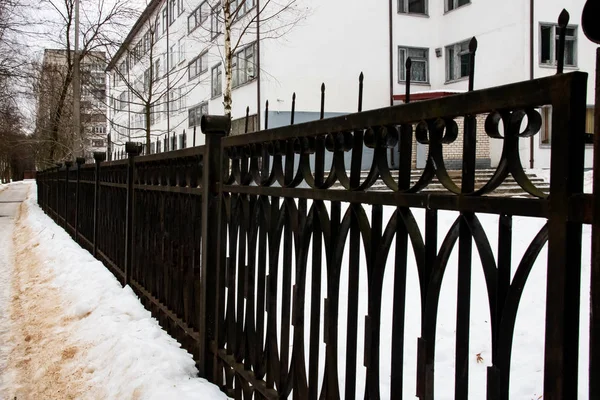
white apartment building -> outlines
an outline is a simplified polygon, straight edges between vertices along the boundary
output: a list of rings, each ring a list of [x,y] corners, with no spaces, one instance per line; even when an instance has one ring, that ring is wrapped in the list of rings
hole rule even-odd
[[[321,82],[326,84],[325,117],[355,112],[358,105],[358,75],[364,73],[363,110],[402,103],[405,92],[405,58],[411,56],[413,63],[411,91],[413,101],[449,95],[468,90],[468,41],[475,36],[478,41],[474,88],[479,89],[556,74],[557,18],[564,7],[571,13],[566,42],[565,72],[578,70],[590,73],[588,84],[588,127],[593,127],[593,95],[596,46],[585,38],[580,23],[584,0],[397,0],[365,2],[356,0],[298,0],[292,9],[279,14],[277,9],[263,9],[262,0],[232,1],[232,10],[240,7],[239,18],[232,26],[233,44],[238,43],[234,60],[232,103],[233,134],[243,132],[243,119],[249,106],[250,131],[265,127],[265,101],[269,100],[269,127],[289,124],[292,92],[297,93],[295,123],[316,119],[319,115]],[[110,99],[109,124],[114,150],[119,151],[127,140],[141,141],[145,138],[143,106],[134,92],[145,91],[150,83],[155,86],[150,124],[154,151],[199,145],[205,142],[198,123],[202,114],[223,114],[224,61],[221,0],[157,0],[150,3],[109,65]],[[521,156],[524,167],[549,168],[551,133],[548,110],[541,109],[545,124],[532,141],[522,139]],[[478,136],[478,161],[483,166],[497,166],[503,143],[480,132]],[[423,164],[426,150],[416,146],[417,165]],[[591,146],[586,151],[586,168],[592,164]]]

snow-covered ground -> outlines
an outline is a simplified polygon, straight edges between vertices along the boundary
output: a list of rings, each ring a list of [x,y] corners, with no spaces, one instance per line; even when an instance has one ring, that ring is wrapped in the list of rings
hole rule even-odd
[[[57,390],[68,389],[73,398],[140,399],[216,399],[225,397],[216,387],[197,377],[191,356],[163,331],[129,288],[122,288],[110,272],[87,252],[74,243],[69,236],[40,210],[36,202],[34,184],[13,232],[14,253],[0,254],[0,272],[4,277],[13,265],[3,265],[2,258],[15,257],[13,287],[7,287],[6,280],[0,283],[0,344],[9,342],[0,348],[0,373],[4,355],[9,367],[0,379],[0,398],[70,398]],[[515,328],[511,374],[511,399],[539,400],[543,387],[543,366],[547,247],[542,250],[525,286]],[[437,327],[435,399],[453,399],[456,312],[457,252],[457,247],[450,258],[442,286]],[[489,312],[486,287],[478,254],[474,245],[471,299],[470,378],[470,399],[485,399],[487,366],[491,365]],[[415,398],[416,372],[416,340],[420,335],[421,315],[417,272],[413,255],[410,251],[407,275],[404,381],[404,398]],[[585,226],[583,240],[579,399],[587,399],[589,339],[590,227]],[[389,257],[384,280],[382,316],[381,379],[381,398],[390,398],[390,373],[391,326],[393,309],[393,256]],[[527,247],[545,223],[543,219],[513,217],[513,275]],[[364,369],[363,365],[364,317],[367,305],[366,268],[361,265],[359,285],[358,335],[356,388],[359,395],[364,392]],[[343,397],[346,339],[348,286],[347,259],[342,264],[339,331],[340,367],[340,385]],[[497,252],[498,216],[478,214],[493,250]],[[438,243],[442,241],[458,214],[454,212],[439,212]],[[5,329],[2,310],[9,304],[12,318],[10,329]],[[414,209],[413,213],[422,231],[424,227],[424,210]],[[0,232],[0,248],[10,244],[6,234]],[[389,220],[394,209],[384,208],[384,224]],[[586,193],[591,185],[591,173],[586,173]],[[310,267],[305,282],[311,282]],[[306,311],[310,312],[310,302],[307,298]],[[547,173],[539,170],[539,175],[547,178]],[[370,206],[363,206],[370,216]]]
[[[6,331],[4,321],[0,326],[0,340],[2,344],[0,362],[1,379],[0,399],[63,399],[70,398],[93,399],[217,399],[226,397],[217,387],[196,376],[197,372],[191,356],[159,326],[129,287],[122,288],[112,274],[98,261],[72,241],[69,235],[49,219],[36,204],[35,184],[30,184],[29,197],[23,204],[12,233],[13,251],[2,252],[3,258],[15,256],[10,264],[0,262],[3,277],[10,276],[10,269],[14,268],[12,287],[8,287],[9,279],[3,279],[0,294],[0,310],[8,310],[12,328]],[[9,232],[0,232],[0,245],[3,250],[11,247]],[[2,359],[7,359],[7,368],[2,372]]]

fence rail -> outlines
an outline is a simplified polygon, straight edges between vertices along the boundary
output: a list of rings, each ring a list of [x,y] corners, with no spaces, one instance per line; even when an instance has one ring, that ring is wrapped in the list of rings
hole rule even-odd
[[[300,398],[317,399],[402,397],[406,364],[405,316],[409,306],[421,309],[416,361],[416,395],[421,399],[434,399],[437,326],[443,281],[451,262],[457,266],[454,398],[468,398],[473,270],[482,264],[490,318],[491,366],[487,368],[487,400],[509,399],[512,349],[521,294],[541,250],[548,245],[545,330],[544,400],[578,398],[582,225],[593,223],[591,308],[598,310],[599,216],[595,194],[583,194],[587,73],[573,72],[479,91],[300,124],[291,126],[265,130],[251,135],[226,137],[230,122],[226,117],[204,116],[201,124],[207,140],[205,146],[140,157],[138,145],[127,144],[128,160],[106,162],[97,154],[95,166],[65,165],[38,173],[38,199],[41,207],[138,294],[166,330],[194,355],[200,372],[232,397],[250,399]],[[541,126],[540,106],[552,106],[551,184],[549,194],[537,188],[527,177],[520,162],[518,140],[538,134]],[[476,191],[476,116],[485,115],[485,131],[492,140],[502,141],[503,154],[491,179]],[[538,217],[545,221],[517,264],[512,259],[513,221],[516,216]],[[591,313],[589,398],[599,398],[599,315]],[[442,149],[461,136],[463,145],[461,180],[455,183],[445,168]],[[414,140],[428,146],[428,158],[419,180],[411,185],[411,155]],[[491,196],[509,174],[528,195],[527,199]],[[419,304],[407,303],[407,270],[415,267],[418,279]],[[392,278],[391,321],[383,321],[385,277]],[[497,242],[491,239],[481,220],[482,213],[497,217]],[[446,232],[439,229],[442,211],[458,211],[457,217]],[[389,364],[382,369],[382,339],[391,338]],[[448,192],[444,194],[423,193],[435,177]],[[360,174],[366,148],[374,152],[368,175]],[[596,118],[595,161],[600,157],[600,122]],[[396,176],[390,170],[390,148],[401,166]],[[476,43],[471,43],[471,70],[473,74]],[[376,181],[383,182],[388,190],[371,190]],[[424,223],[417,222],[416,210],[423,209]],[[460,133],[456,121],[464,122]]]

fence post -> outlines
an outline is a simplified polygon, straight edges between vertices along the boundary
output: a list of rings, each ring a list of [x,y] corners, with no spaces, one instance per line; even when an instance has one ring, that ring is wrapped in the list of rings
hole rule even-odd
[[[76,178],[76,196],[75,205],[76,209],[75,214],[75,242],[79,244],[78,230],[79,216],[80,210],[79,206],[80,202],[80,173],[81,165],[85,163],[85,159],[80,157],[76,158],[77,169]]]
[[[201,210],[202,222],[202,236],[200,289],[200,314],[198,354],[198,367],[200,375],[216,382],[216,354],[212,358],[209,353],[212,341],[217,339],[217,317],[218,275],[220,258],[221,206],[220,186],[223,167],[223,161],[221,145],[221,138],[228,134],[231,124],[230,118],[226,116],[217,116],[203,115],[201,121],[201,128],[206,136],[205,149],[203,157],[202,186],[202,206]]]
[[[93,256],[96,257],[97,255],[97,248],[98,216],[98,209],[99,187],[99,179],[100,167],[101,163],[106,159],[106,153],[100,152],[94,152],[95,168],[95,181],[94,194],[93,229]]]
[[[134,180],[135,156],[139,155],[141,151],[141,144],[134,142],[127,142],[125,149],[128,156],[127,177],[127,189],[126,212],[126,226],[125,249],[125,260],[124,267],[125,277],[124,286],[129,284],[131,275],[133,236],[133,223],[134,191]]]
[[[54,207],[55,221],[58,226],[60,223],[60,219],[59,217],[60,215],[59,210],[60,212],[59,197],[59,175],[60,169],[63,165],[60,163],[56,163],[55,187],[55,203]]]
[[[65,182],[64,197],[65,195],[64,202],[64,229],[68,234],[68,194],[69,174],[69,170],[72,165],[72,161],[65,161],[64,166],[65,164]]]

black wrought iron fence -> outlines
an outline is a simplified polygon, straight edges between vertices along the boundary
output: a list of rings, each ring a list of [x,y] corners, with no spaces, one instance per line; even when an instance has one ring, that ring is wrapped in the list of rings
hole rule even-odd
[[[600,398],[599,337],[600,210],[594,194],[583,194],[587,73],[576,72],[554,76],[473,92],[476,41],[471,41],[470,92],[428,101],[407,104],[295,125],[282,127],[240,136],[225,137],[231,125],[226,117],[204,116],[201,124],[207,140],[205,146],[139,157],[139,145],[127,144],[128,160],[105,162],[98,154],[95,165],[57,168],[38,173],[38,200],[42,208],[96,256],[123,282],[130,285],[167,331],[194,355],[200,372],[232,397],[265,399],[286,398],[402,398],[406,365],[416,365],[416,397],[434,399],[437,326],[442,284],[454,250],[458,253],[454,369],[454,399],[468,398],[473,269],[482,267],[490,319],[491,363],[486,372],[487,399],[509,399],[512,350],[517,314],[524,287],[541,250],[547,245],[547,293],[545,319],[544,399],[577,399],[579,366],[582,224],[593,224],[590,336],[589,398]],[[536,188],[525,173],[519,157],[519,140],[537,135],[541,127],[541,106],[552,106],[551,193]],[[486,185],[476,188],[476,116],[485,115],[485,133],[504,147],[498,166]],[[520,215],[545,221],[517,263],[513,256],[513,220]],[[443,148],[462,137],[462,167],[460,182],[453,180],[445,166]],[[411,183],[413,141],[428,145],[427,163],[416,183]],[[530,197],[494,197],[493,192],[510,175]],[[419,335],[405,339],[407,309],[421,309]],[[417,304],[407,303],[407,272],[415,267],[419,294]],[[483,214],[495,216],[498,239],[493,241],[481,220]],[[596,108],[595,169],[600,169],[600,115]],[[458,213],[448,229],[440,232],[440,213],[447,211]],[[436,178],[448,192],[439,195],[423,192]],[[374,154],[368,173],[361,173],[366,147]],[[417,344],[416,359],[405,354],[406,340]],[[391,300],[383,295],[385,279],[392,279]],[[392,155],[400,167],[396,174],[390,170]],[[370,190],[376,182],[383,182],[387,190]],[[382,342],[388,340],[389,354],[382,354]],[[600,188],[600,176],[595,175],[595,191]],[[563,42],[566,23],[563,15],[561,22]],[[384,310],[392,321],[382,321]],[[325,90],[321,90],[323,115]]]

